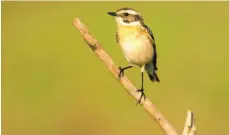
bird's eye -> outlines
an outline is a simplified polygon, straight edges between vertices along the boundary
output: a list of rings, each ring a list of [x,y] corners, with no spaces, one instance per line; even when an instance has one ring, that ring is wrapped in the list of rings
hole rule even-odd
[[[130,14],[128,13],[124,13],[125,16],[128,16]]]

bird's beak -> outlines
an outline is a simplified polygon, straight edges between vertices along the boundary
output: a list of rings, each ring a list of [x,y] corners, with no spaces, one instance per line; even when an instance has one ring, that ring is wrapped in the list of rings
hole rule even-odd
[[[108,12],[109,15],[113,16],[117,16],[116,12]]]

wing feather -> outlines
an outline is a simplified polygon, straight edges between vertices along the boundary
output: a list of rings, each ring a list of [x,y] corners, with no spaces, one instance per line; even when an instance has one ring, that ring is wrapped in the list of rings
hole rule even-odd
[[[146,29],[153,41],[152,45],[154,50],[154,54],[152,62],[153,62],[154,68],[155,70],[159,69],[157,67],[157,51],[156,46],[155,39],[151,30],[147,25],[143,24],[143,27]]]

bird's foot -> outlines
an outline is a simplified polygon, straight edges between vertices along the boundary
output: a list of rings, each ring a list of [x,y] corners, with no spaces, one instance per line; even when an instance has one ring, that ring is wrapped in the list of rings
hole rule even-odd
[[[124,76],[124,71],[125,69],[120,67],[118,68],[120,71],[118,76],[120,80],[121,78],[122,77]]]
[[[146,96],[144,92],[144,89],[139,89],[141,90],[137,90],[136,92],[140,92],[141,94],[140,99],[138,101],[136,105],[140,104],[141,102],[141,100],[144,96],[144,102],[146,100]]]

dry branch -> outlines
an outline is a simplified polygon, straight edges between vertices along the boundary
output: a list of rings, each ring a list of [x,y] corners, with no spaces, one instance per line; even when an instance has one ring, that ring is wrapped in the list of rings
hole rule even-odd
[[[79,18],[75,18],[73,22],[74,26],[78,29],[82,37],[89,46],[96,54],[102,61],[114,76],[115,78],[119,80],[119,81],[124,87],[129,94],[137,100],[140,98],[140,93],[137,93],[136,91],[137,89],[136,88],[130,80],[125,76],[123,76],[120,80],[118,79],[119,69],[115,65],[113,61],[110,56],[106,53],[99,42],[93,37],[92,36],[89,31],[86,27],[80,20]],[[166,134],[167,135],[178,135],[178,134],[174,128],[172,126],[166,119],[163,115],[150,100],[146,99],[146,100],[141,102],[141,104],[145,109],[154,119],[156,121]]]
[[[196,127],[194,123],[194,116],[193,111],[192,113],[189,109],[187,115],[187,116],[184,128],[183,133],[182,135],[195,135],[196,129]]]

